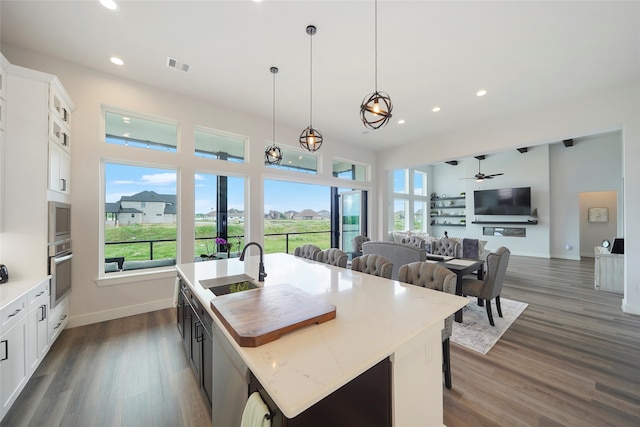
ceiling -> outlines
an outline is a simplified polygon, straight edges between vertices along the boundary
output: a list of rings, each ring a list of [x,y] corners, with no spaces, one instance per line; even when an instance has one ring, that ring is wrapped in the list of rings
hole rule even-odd
[[[640,71],[640,2],[543,1],[414,1],[380,0],[378,4],[378,89],[390,94],[394,104],[391,124],[377,131],[367,131],[359,120],[359,105],[375,86],[374,1],[273,1],[116,1],[120,8],[111,12],[95,0],[71,1],[0,1],[1,43],[39,52],[100,71],[272,119],[273,77],[268,68],[275,65],[281,70],[276,76],[276,117],[279,124],[302,130],[310,124],[310,39],[305,30],[310,23],[318,28],[313,38],[313,125],[323,133],[325,141],[346,142],[378,150],[428,139],[433,136],[490,121],[497,121],[639,79]],[[187,73],[166,66],[168,56],[191,67]],[[113,54],[125,60],[123,66],[112,65],[108,60]],[[475,95],[480,88],[489,91],[483,98]],[[440,113],[430,111],[436,106],[442,107]]]

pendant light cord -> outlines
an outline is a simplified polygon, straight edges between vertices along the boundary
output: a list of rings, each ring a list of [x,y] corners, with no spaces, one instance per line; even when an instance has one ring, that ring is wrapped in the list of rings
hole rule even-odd
[[[312,128],[312,117],[313,95],[313,87],[312,89],[313,81],[313,76],[312,72],[313,68],[313,45],[312,41],[313,37],[313,33],[311,33],[310,36],[310,121],[309,119],[310,124],[310,128]]]
[[[374,18],[375,22],[374,27],[374,36],[375,58],[375,68],[374,66],[375,74],[375,92],[378,92],[377,88],[378,70],[378,42],[377,27],[378,17],[377,4],[377,0],[375,0],[374,5],[375,3],[374,10]]]
[[[272,139],[272,144],[276,146],[275,135],[275,115],[276,103],[275,99],[276,95],[276,80],[275,76],[277,72],[277,68],[273,67],[271,70],[273,74],[273,107],[272,130],[273,134]]]

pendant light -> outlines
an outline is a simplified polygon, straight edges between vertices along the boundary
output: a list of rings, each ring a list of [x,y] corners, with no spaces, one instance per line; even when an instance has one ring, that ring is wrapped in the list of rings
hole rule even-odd
[[[378,91],[377,84],[377,65],[378,61],[377,50],[377,0],[375,0],[375,91],[364,98],[360,107],[361,119],[365,127],[374,130],[386,125],[392,116],[391,112],[393,107],[391,99],[387,93]]]
[[[270,71],[273,75],[273,128],[272,126],[273,131],[271,145],[268,146],[265,152],[265,164],[269,164],[280,165],[282,158],[282,152],[280,148],[276,145],[275,132],[276,127],[275,120],[275,95],[276,91],[275,87],[275,76],[278,72],[278,67],[271,67]]]
[[[312,37],[317,31],[316,27],[312,25],[306,26],[306,32],[310,37],[310,89],[310,125],[305,129],[302,132],[299,139],[300,145],[305,149],[311,152],[315,152],[321,147],[323,140],[322,133],[317,129],[313,128],[312,121],[312,56],[313,58],[312,49]]]

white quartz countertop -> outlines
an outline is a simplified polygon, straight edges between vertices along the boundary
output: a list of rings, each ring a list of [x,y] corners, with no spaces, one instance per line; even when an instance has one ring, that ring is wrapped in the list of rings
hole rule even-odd
[[[14,279],[10,277],[9,281],[0,285],[0,309],[26,294],[31,289],[43,281],[52,278],[49,274],[48,276],[31,277]]]
[[[304,259],[287,254],[265,254],[264,261],[267,276],[263,285],[290,284],[335,305],[337,310],[337,318],[324,323],[308,326],[284,335],[278,340],[253,348],[239,346],[212,311],[210,304],[214,294],[200,285],[199,280],[245,274],[257,278],[259,256],[250,256],[243,263],[236,258],[177,265],[178,272],[196,294],[235,349],[281,410],[287,417],[292,418],[330,394],[394,352],[398,348],[434,325],[442,325],[444,319],[465,305],[468,300],[457,296],[410,285]]]

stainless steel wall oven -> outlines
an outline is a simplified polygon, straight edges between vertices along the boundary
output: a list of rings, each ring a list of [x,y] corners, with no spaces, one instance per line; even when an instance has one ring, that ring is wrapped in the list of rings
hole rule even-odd
[[[51,299],[50,305],[52,309],[67,295],[71,292],[71,285],[72,259],[73,255],[71,245],[71,239],[51,244],[49,244],[49,274],[52,276],[50,289]]]

